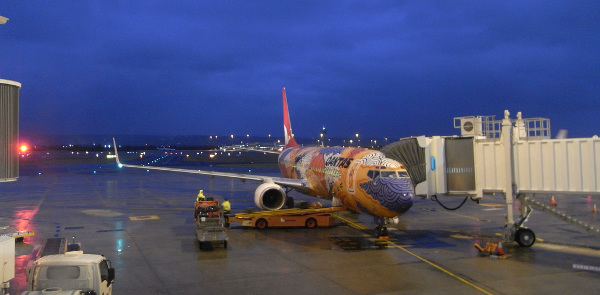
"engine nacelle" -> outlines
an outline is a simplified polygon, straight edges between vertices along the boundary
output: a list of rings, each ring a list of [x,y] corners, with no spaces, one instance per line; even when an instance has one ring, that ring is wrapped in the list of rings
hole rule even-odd
[[[282,208],[285,204],[287,197],[286,193],[282,187],[276,184],[272,183],[264,183],[257,187],[255,192],[254,201],[257,207],[264,210],[277,210]]]

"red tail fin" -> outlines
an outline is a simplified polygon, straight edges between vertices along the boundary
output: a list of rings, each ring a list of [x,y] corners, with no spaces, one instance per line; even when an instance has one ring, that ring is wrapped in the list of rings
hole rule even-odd
[[[288,107],[287,102],[285,90],[285,88],[282,89],[283,101],[283,108],[284,128],[285,146],[286,148],[293,147],[297,147],[298,145],[294,138],[293,137],[289,115]]]

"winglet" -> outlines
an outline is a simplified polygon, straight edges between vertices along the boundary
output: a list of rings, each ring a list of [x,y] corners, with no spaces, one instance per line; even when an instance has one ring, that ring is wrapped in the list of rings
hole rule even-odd
[[[285,88],[285,86],[282,90],[283,100],[283,110],[284,126],[285,148],[295,147],[299,146],[293,137],[293,136],[289,114],[286,95]]]
[[[115,156],[116,162],[120,169],[123,166],[120,161],[119,159],[117,147],[116,141],[114,137],[113,138],[113,144],[115,152]]]

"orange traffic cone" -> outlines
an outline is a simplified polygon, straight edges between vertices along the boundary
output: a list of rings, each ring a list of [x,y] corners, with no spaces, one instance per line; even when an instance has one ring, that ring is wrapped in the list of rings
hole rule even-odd
[[[551,206],[556,206],[557,204],[555,200],[554,196],[552,196],[551,201]]]
[[[597,213],[597,209],[596,204],[594,204],[593,211],[593,213]]]
[[[503,248],[502,242],[500,241],[499,241],[496,252],[497,255],[500,256],[505,254]]]

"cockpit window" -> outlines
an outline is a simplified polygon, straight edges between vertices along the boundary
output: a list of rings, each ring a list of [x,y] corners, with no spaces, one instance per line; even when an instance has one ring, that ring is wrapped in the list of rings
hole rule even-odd
[[[397,178],[397,176],[396,171],[381,171],[380,177],[385,178]]]
[[[399,177],[403,178],[405,177],[409,177],[409,174],[405,171],[398,171],[398,173]]]
[[[368,177],[372,179],[381,178],[400,178],[409,177],[408,173],[405,171],[389,171],[369,170],[367,174]]]
[[[380,175],[380,171],[376,170],[369,170],[367,174],[368,177],[372,179],[375,179],[379,177]]]

